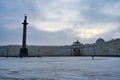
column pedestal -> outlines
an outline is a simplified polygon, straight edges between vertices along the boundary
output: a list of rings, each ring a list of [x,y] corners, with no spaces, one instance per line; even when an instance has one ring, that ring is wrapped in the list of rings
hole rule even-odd
[[[28,49],[26,48],[22,48],[21,47],[19,56],[22,57],[28,57]]]

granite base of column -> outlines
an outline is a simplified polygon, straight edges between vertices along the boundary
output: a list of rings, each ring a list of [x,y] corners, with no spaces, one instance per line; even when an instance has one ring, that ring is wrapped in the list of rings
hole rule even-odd
[[[26,48],[21,48],[20,51],[19,57],[28,57],[28,49]]]

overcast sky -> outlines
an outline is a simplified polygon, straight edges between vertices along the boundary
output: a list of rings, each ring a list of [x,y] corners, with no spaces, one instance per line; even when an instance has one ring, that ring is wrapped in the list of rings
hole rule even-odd
[[[28,18],[27,37],[27,44],[32,45],[69,45],[73,43],[74,41],[79,40],[82,44],[89,43],[94,43],[98,38],[102,38],[106,40],[112,40],[110,39],[120,38],[120,0],[0,0],[0,45],[17,44],[21,45],[22,41],[22,31],[23,25],[20,23],[22,23],[24,19],[24,15],[27,14]]]

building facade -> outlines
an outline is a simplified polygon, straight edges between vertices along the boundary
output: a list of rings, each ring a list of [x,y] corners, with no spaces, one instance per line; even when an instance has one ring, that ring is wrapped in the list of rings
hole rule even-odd
[[[93,56],[91,55],[98,56],[120,56],[120,39],[116,39],[108,41],[103,40],[105,39],[100,38],[95,42],[97,43],[91,44],[83,44],[78,41],[78,40],[71,45],[61,46],[27,46],[28,50],[28,56],[39,56],[37,57],[42,56]],[[19,51],[21,47],[22,46],[14,45],[10,45],[6,46],[0,46],[0,56],[6,57],[13,56],[19,56]]]

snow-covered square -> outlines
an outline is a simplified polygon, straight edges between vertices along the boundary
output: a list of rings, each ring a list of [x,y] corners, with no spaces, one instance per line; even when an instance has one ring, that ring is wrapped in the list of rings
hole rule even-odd
[[[16,58],[8,57],[10,58],[0,57],[0,80],[120,80],[120,58],[118,57],[95,57],[94,60],[90,57],[42,57],[36,58],[38,57],[22,58]]]

